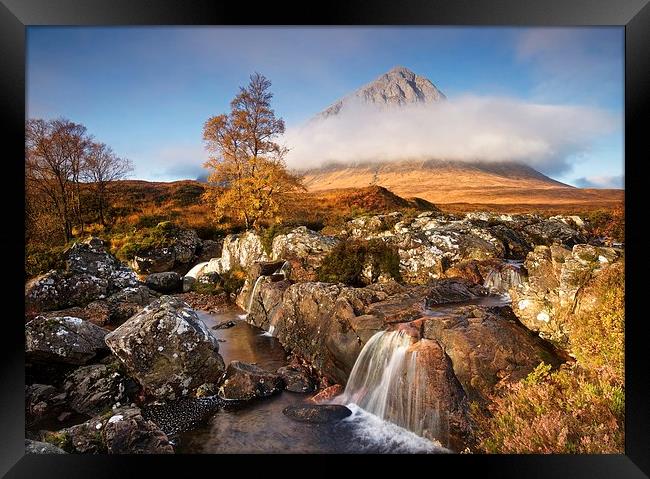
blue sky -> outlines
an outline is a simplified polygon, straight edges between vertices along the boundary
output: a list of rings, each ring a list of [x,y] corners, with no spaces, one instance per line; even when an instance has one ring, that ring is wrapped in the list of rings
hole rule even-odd
[[[276,114],[284,118],[289,128],[297,126],[339,98],[399,64],[431,80],[451,100],[468,95],[506,98],[528,103],[586,107],[604,112],[614,120],[614,127],[573,149],[564,159],[536,167],[555,178],[577,186],[622,187],[623,172],[623,51],[624,32],[621,27],[583,28],[455,28],[447,27],[349,28],[87,27],[29,27],[27,35],[27,109],[29,118],[52,118],[62,116],[87,125],[89,132],[135,163],[134,178],[161,181],[197,177],[206,158],[201,139],[202,123],[210,116],[228,111],[228,103],[255,70],[271,79]]]

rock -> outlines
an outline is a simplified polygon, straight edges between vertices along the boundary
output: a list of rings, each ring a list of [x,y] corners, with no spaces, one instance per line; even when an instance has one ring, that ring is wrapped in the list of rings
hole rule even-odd
[[[416,286],[404,287],[395,282],[376,284],[361,288],[346,287],[342,285],[306,282],[290,285],[286,282],[260,283],[247,318],[249,322],[268,330],[273,326],[274,335],[287,350],[292,351],[303,357],[331,382],[345,383],[363,346],[372,335],[393,323],[405,322],[420,318],[426,314],[426,305],[443,302],[467,300],[486,294],[484,287],[453,279],[436,280],[429,286]]]
[[[290,231],[290,232],[276,236],[273,240],[272,247],[272,258],[277,261],[282,260],[289,262],[291,267],[290,274],[290,279],[296,281],[313,281],[317,280],[316,271],[330,250],[340,242],[338,238],[331,236],[326,236],[301,226]]]
[[[166,435],[151,421],[146,420],[142,417],[140,409],[133,407],[117,408],[110,414],[95,417],[84,423],[56,432],[46,432],[43,436],[43,440],[60,448],[67,452],[87,454],[155,454],[174,453],[173,449]]]
[[[201,262],[192,267],[183,277],[183,282],[182,286],[183,292],[189,292],[191,289],[194,283],[202,274],[209,262]]]
[[[227,402],[214,395],[205,397],[183,398],[171,402],[147,404],[143,409],[143,416],[147,419],[153,421],[166,435],[176,435],[181,432],[195,429],[215,415],[218,410],[223,408]],[[209,385],[211,394],[213,385]],[[203,385],[199,389],[203,389]]]
[[[203,240],[196,254],[195,261],[200,263],[205,262],[209,262],[213,258],[220,258],[223,246],[223,239],[217,241],[211,240]]]
[[[229,400],[249,400],[255,398],[260,398],[267,397],[280,392],[284,386],[282,379],[279,375],[265,370],[255,365],[233,360],[228,366],[224,377],[219,389],[219,397]]]
[[[221,285],[223,284],[223,279],[218,273],[214,272],[209,272],[203,274],[199,277],[198,282],[202,284]]]
[[[146,274],[167,272],[172,270],[184,275],[190,268],[190,264],[200,249],[202,243],[197,234],[194,230],[165,226],[167,234],[169,235],[169,244],[165,246],[153,248],[139,253],[130,261],[130,265],[138,274]],[[162,224],[157,226],[160,228]]]
[[[175,257],[173,247],[161,247],[144,253],[136,254],[129,263],[130,267],[140,274],[148,274],[168,271],[172,270],[175,264]]]
[[[26,343],[26,357],[27,361],[44,362],[54,362],[67,364],[82,365],[102,354],[108,352],[104,339],[108,331],[91,323],[75,317],[62,317],[46,318],[42,316],[38,316],[25,325]]]
[[[407,395],[400,396],[404,404],[397,404],[396,416],[399,417],[399,411],[406,411],[410,406],[412,413],[408,420],[408,424],[404,424],[407,428],[433,440],[439,440],[446,446],[463,444],[462,438],[469,432],[469,424],[466,414],[467,405],[465,391],[455,374],[451,360],[439,342],[427,339],[419,339],[408,349],[408,353],[414,353],[415,364],[413,370],[406,372],[406,384],[415,392],[415,400]],[[408,404],[409,401],[416,401],[415,410],[412,404]]]
[[[288,281],[273,282],[267,281],[261,281],[256,292],[252,299],[248,296],[248,300],[243,299],[239,300],[242,295],[238,296],[238,303],[250,310],[247,320],[254,325],[263,329],[268,330],[271,321],[275,316],[276,312],[282,303],[284,291],[292,284]]]
[[[532,244],[539,245],[559,245],[571,247],[577,244],[586,242],[586,238],[583,234],[564,222],[556,219],[548,219],[526,225],[522,228],[522,232],[528,236]]]
[[[145,286],[138,286],[126,288],[104,299],[95,300],[82,307],[73,307],[58,311],[43,312],[43,316],[50,318],[60,316],[73,316],[83,319],[99,326],[103,326],[111,324],[120,324],[138,312],[144,307],[159,297],[159,294]]]
[[[84,275],[88,274],[106,280],[108,284],[108,293],[110,294],[124,288],[136,286],[138,283],[136,275],[132,270],[125,266],[114,256],[106,250],[106,245],[100,238],[89,238],[88,240],[73,244],[64,254],[66,265],[66,271],[74,275]]]
[[[106,336],[106,343],[113,352],[123,363],[130,376],[136,379],[145,390],[147,394],[160,399],[172,399],[190,394],[203,383],[216,382],[224,370],[223,360],[219,354],[218,342],[192,309],[184,302],[170,296],[163,296]]]
[[[503,380],[515,382],[525,377],[543,361],[555,367],[568,358],[564,356],[549,343],[541,339],[523,326],[516,318],[509,307],[488,308],[473,306],[461,306],[444,316],[422,319],[422,338],[438,341],[451,360],[455,375],[462,385],[470,400],[486,401],[493,391],[494,385]]]
[[[318,393],[309,399],[311,402],[318,403],[326,402],[332,399],[337,396],[341,395],[344,391],[344,387],[339,384],[335,384],[322,390]]]
[[[227,321],[223,321],[212,327],[212,329],[227,329],[236,326],[236,322],[232,320],[225,320]]]
[[[73,274],[56,270],[52,270],[27,282],[25,286],[25,301],[26,309],[38,312],[54,310],[75,306],[82,306],[98,298],[107,297],[109,286],[108,280],[87,274]]]
[[[40,311],[58,310],[76,306],[83,306],[94,300],[102,299],[122,289],[139,285],[135,272],[125,266],[116,258],[106,251],[104,243],[95,237],[83,242],[76,243],[64,252],[66,271],[53,270],[45,274],[32,279],[25,285],[25,304],[27,310]]]
[[[229,271],[234,268],[248,269],[253,263],[261,261],[269,261],[268,255],[265,251],[260,238],[255,232],[248,231],[243,233],[235,235],[228,235],[224,240],[222,254],[220,260],[220,268],[213,270],[220,274],[225,271]],[[212,271],[212,259],[207,271]]]
[[[473,284],[465,280],[453,278],[451,279],[442,279],[435,282],[428,288],[426,296],[426,304],[429,306],[433,305],[460,302],[488,295],[488,291],[483,286]]]
[[[279,270],[284,266],[285,262],[283,259],[279,261],[261,262],[256,262],[251,265],[248,270],[248,278],[253,281],[262,276],[271,276]]]
[[[573,313],[577,305],[578,294],[604,269],[619,261],[619,254],[615,249],[579,244],[569,250],[560,246],[537,246],[527,257],[524,265],[528,273],[528,281],[510,289],[509,293],[513,302],[513,309],[518,318],[531,330],[537,332],[543,337],[564,346],[570,341],[567,321],[568,315]],[[581,295],[588,303],[588,297]]]
[[[139,408],[125,408],[116,410],[108,419],[104,427],[104,436],[107,452],[111,454],[173,454],[174,450],[166,434],[160,430],[156,424],[143,418]]]
[[[101,418],[97,417],[77,425],[54,432],[47,431],[42,434],[42,440],[55,446],[63,450],[68,453],[91,454],[103,454],[107,452],[106,446],[102,431],[106,421]]]
[[[195,258],[195,254],[199,251],[202,246],[202,242],[199,238],[195,230],[189,229],[179,229],[175,235],[173,247],[174,254],[175,266],[184,267],[188,270],[187,265]]]
[[[308,405],[288,406],[283,410],[283,414],[296,421],[311,423],[327,423],[341,420],[351,415],[352,411],[345,406],[340,405],[306,404]]]
[[[464,279],[473,283],[483,285],[483,278],[481,274],[476,260],[471,260],[458,263],[455,265],[447,269],[444,273],[447,278],[459,278]]]
[[[310,375],[308,370],[304,367],[288,366],[277,369],[276,373],[281,377],[285,384],[285,390],[298,393],[306,393],[315,391],[316,387],[316,383]]]
[[[51,444],[44,442],[29,440],[25,439],[25,454],[66,454],[66,452],[59,448]]]
[[[169,271],[171,272],[152,273],[147,276],[145,282],[147,286],[155,291],[163,293],[172,293],[180,290],[182,281],[181,277],[178,273]]]
[[[57,390],[54,386],[41,384],[33,384],[25,387],[25,413],[26,425],[29,427],[34,427],[41,422],[56,419],[66,408],[66,402],[67,398],[66,394]]]
[[[73,410],[90,416],[101,413],[116,405],[119,406],[130,402],[126,391],[133,388],[128,385],[130,380],[123,375],[115,364],[108,365],[100,364],[95,364],[78,368],[66,377],[63,388],[67,394],[70,406]]]
[[[379,110],[397,108],[404,105],[429,105],[444,101],[447,97],[432,83],[426,78],[419,75],[404,67],[396,66],[373,81],[356,90],[351,94],[337,101],[326,109],[316,115],[316,119],[324,119],[338,115],[341,111],[348,112],[357,108],[361,105],[367,107],[373,107]]]
[[[391,213],[382,215],[366,216],[355,218],[347,222],[345,229],[345,234],[355,238],[363,238],[380,235],[393,229],[395,225],[403,219],[403,213],[399,212],[393,212]]]

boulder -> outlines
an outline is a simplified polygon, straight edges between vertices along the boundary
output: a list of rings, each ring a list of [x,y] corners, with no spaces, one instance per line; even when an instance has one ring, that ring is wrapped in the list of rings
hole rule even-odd
[[[156,424],[143,418],[140,409],[131,407],[115,410],[107,420],[103,430],[103,435],[106,445],[107,454],[168,454],[175,453],[166,434],[161,431]]]
[[[447,269],[444,273],[446,278],[461,278],[476,284],[483,284],[483,279],[476,260],[471,260],[458,263],[455,265]]]
[[[129,262],[129,266],[139,274],[148,274],[168,271],[172,270],[175,264],[175,258],[174,249],[171,247],[159,247],[146,252],[143,252],[135,255]]]
[[[57,310],[75,306],[82,306],[94,300],[108,296],[109,286],[108,280],[85,273],[75,274],[56,270],[52,270],[47,273],[36,277],[27,282],[25,286],[25,305],[27,310],[36,312]]]
[[[311,423],[327,423],[339,421],[351,415],[352,411],[345,406],[341,405],[305,404],[307,405],[296,405],[288,406],[283,410],[283,414],[296,421]]]
[[[485,401],[493,392],[493,387],[500,381],[517,381],[525,377],[543,361],[556,367],[568,358],[550,344],[543,340],[523,326],[514,315],[509,307],[497,307],[489,308],[474,306],[461,306],[445,315],[422,319],[421,334],[423,338],[437,341],[451,360],[454,373],[462,385],[470,400]]]
[[[67,395],[70,407],[77,412],[91,416],[102,413],[114,406],[118,407],[128,403],[129,399],[127,394],[127,390],[132,390],[131,380],[127,378],[122,374],[118,365],[95,364],[76,369],[66,377],[63,388]]]
[[[222,254],[219,262],[220,266],[214,269],[219,274],[225,271],[229,271],[234,268],[248,269],[253,263],[261,261],[268,261],[269,257],[264,248],[260,236],[253,232],[248,231],[240,234],[228,235],[224,240]],[[211,260],[206,272],[213,270],[213,259]]]
[[[285,386],[285,390],[298,393],[307,393],[315,391],[317,385],[315,380],[311,376],[307,368],[293,365],[280,368],[275,372],[283,379]]]
[[[339,384],[335,384],[326,388],[325,388],[310,398],[310,402],[319,403],[327,402],[340,395],[344,392],[344,387]]]
[[[224,371],[224,364],[219,352],[218,342],[192,309],[184,302],[170,296],[163,296],[145,308],[107,336],[106,343],[115,355],[121,360],[130,376],[136,379],[145,390],[147,394],[160,399],[171,399],[192,394],[197,387],[204,383],[216,382]]]
[[[83,306],[94,300],[102,299],[124,288],[137,286],[139,282],[134,271],[124,265],[114,256],[107,252],[105,244],[97,238],[91,238],[83,242],[76,243],[64,252],[64,256],[66,267],[65,271],[53,270],[45,274],[32,279],[25,285],[25,302],[27,310],[40,311],[58,310],[76,306]]]
[[[324,283],[305,282],[291,285],[287,282],[261,282],[251,305],[247,320],[257,326],[266,329],[273,327],[275,336],[285,348],[303,357],[331,382],[344,384],[363,346],[373,334],[386,328],[389,324],[411,321],[426,314],[427,304],[471,299],[485,294],[484,287],[453,279],[436,280],[429,286],[402,286],[395,282],[376,284],[361,288],[356,288]]]
[[[47,432],[43,434],[43,440],[60,448],[67,452],[87,454],[166,454],[174,452],[167,436],[160,430],[156,424],[143,418],[140,409],[133,407],[119,408],[104,416],[97,416],[83,423],[55,432]]]
[[[579,244],[570,250],[559,246],[537,246],[527,257],[524,265],[528,273],[528,281],[510,289],[509,293],[513,302],[513,309],[518,318],[530,329],[538,333],[543,337],[565,346],[570,338],[567,323],[568,315],[575,311],[579,293],[604,269],[619,261],[620,254],[616,249]],[[585,302],[589,302],[588,295],[580,294]]]
[[[29,440],[25,439],[25,454],[66,454],[66,452],[59,448],[51,444],[44,442]]]
[[[123,288],[135,286],[138,284],[137,278],[134,271],[124,265],[113,255],[107,251],[105,242],[98,238],[92,237],[82,242],[77,242],[64,252],[64,256],[66,265],[66,271],[74,275],[84,275],[88,274],[106,280],[108,284],[108,294],[113,293]]]
[[[25,418],[27,427],[34,427],[44,421],[52,421],[67,408],[67,398],[66,394],[57,390],[54,386],[41,384],[33,384],[25,387]]]
[[[25,325],[26,343],[26,360],[37,362],[53,362],[77,365],[85,364],[99,355],[109,351],[104,340],[108,331],[89,322],[75,317],[60,317],[46,318],[42,316],[38,316]]]
[[[291,265],[290,274],[290,279],[297,281],[313,281],[317,280],[316,271],[329,251],[341,241],[337,238],[332,236],[326,236],[302,226],[292,230],[287,233],[276,236],[273,240],[272,247],[272,258],[277,261],[282,260],[286,261]]]
[[[230,400],[247,400],[266,397],[281,392],[284,387],[284,383],[282,379],[278,374],[267,371],[255,365],[233,360],[228,366],[222,382],[219,388],[219,398]]]
[[[130,262],[130,266],[139,274],[146,274],[167,272],[172,270],[184,275],[190,269],[190,265],[195,258],[197,253],[200,249],[202,243],[195,231],[191,229],[173,228],[166,228],[169,238],[168,245],[153,248],[137,253]]]
[[[200,263],[203,262],[209,262],[213,258],[217,258],[221,256],[223,245],[223,238],[216,241],[212,240],[203,240],[196,254],[195,261]]]
[[[177,273],[172,271],[156,273],[149,274],[146,278],[145,283],[147,286],[155,291],[162,293],[171,293],[180,291],[182,282],[181,276]]]
[[[145,286],[127,287],[105,299],[95,300],[82,307],[77,306],[58,311],[53,311],[42,313],[45,317],[70,316],[78,317],[99,326],[120,324],[130,317],[136,314],[144,307],[159,297],[159,294]]]

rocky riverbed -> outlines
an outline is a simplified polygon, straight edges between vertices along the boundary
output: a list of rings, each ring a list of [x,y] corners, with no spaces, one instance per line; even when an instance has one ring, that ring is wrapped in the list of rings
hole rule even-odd
[[[567,316],[596,306],[600,300],[590,293],[590,284],[603,270],[619,265],[625,251],[600,245],[598,238],[590,238],[581,217],[471,214],[460,217],[430,211],[411,218],[398,213],[356,218],[328,236],[301,226],[275,236],[268,247],[255,231],[225,237],[222,243],[200,241],[191,230],[181,231],[175,246],[142,254],[130,266],[120,263],[97,237],[75,244],[65,252],[65,268],[34,278],[26,284],[26,412],[28,449],[33,452],[106,453],[237,452],[437,452],[465,450],[473,440],[470,406],[486,407],[499,384],[521,380],[543,361],[555,367],[573,359],[566,353],[572,339]],[[360,285],[318,282],[320,268],[342,243],[367,240],[395,251],[398,269],[392,276],[372,254],[365,256]],[[233,271],[243,273],[242,286],[233,280]]]

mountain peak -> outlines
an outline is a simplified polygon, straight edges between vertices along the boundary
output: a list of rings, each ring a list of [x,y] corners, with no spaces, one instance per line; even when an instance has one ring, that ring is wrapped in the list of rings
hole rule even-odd
[[[420,76],[403,66],[395,66],[390,70],[376,78],[376,79],[336,102],[316,116],[323,118],[339,114],[340,111],[353,104],[360,104],[377,106],[381,108],[387,108],[399,107],[410,104],[426,104],[438,102],[446,99],[445,95],[426,77]]]

